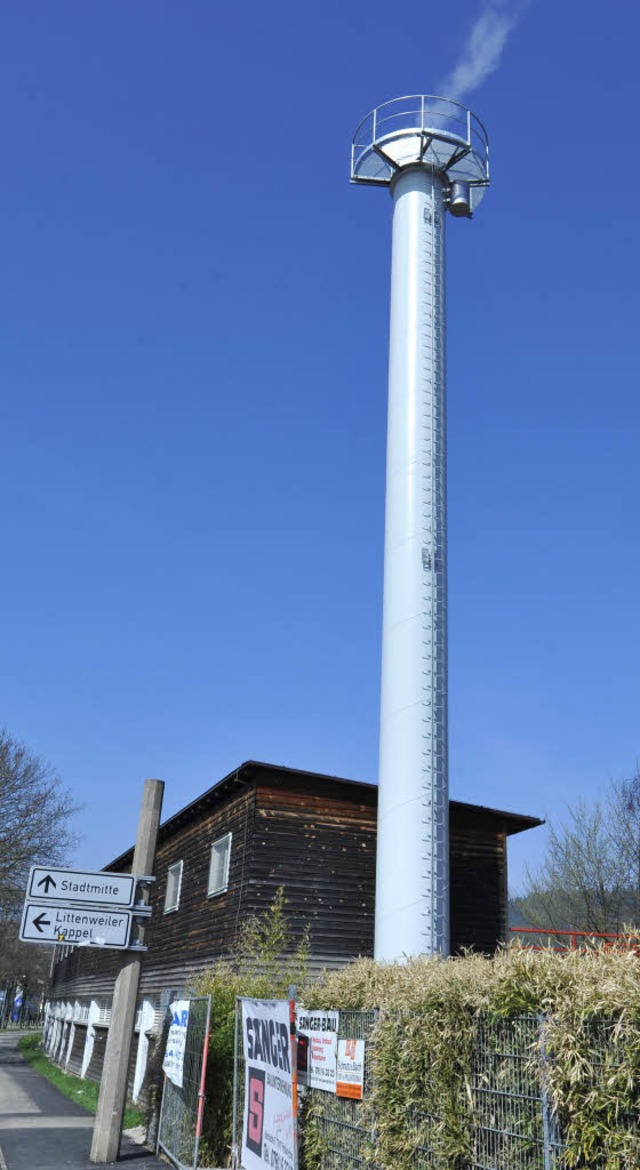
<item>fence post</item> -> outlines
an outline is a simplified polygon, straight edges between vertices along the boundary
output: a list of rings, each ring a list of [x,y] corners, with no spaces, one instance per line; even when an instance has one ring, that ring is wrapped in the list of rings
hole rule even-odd
[[[288,993],[290,1026],[290,1039],[292,1074],[292,1109],[293,1131],[294,1170],[298,1170],[299,1159],[298,1142],[299,1135],[298,1128],[298,1095],[297,1072],[297,1044],[296,1021],[296,985],[289,985]]]
[[[236,997],[235,1023],[234,1026],[234,1060],[233,1083],[232,1116],[232,1170],[238,1170],[240,1161],[239,1156],[238,1132],[237,1128],[238,1116],[238,1093],[239,1089],[238,1080],[238,1068],[239,1060],[238,1053],[240,997]]]
[[[211,997],[210,994],[207,998],[207,1005],[203,1046],[202,1063],[199,1086],[194,1153],[193,1168],[197,1170],[200,1141],[202,1134],[205,1100],[206,1078],[209,1043],[209,1036],[211,1009]]]
[[[540,1034],[540,1069],[543,1136],[543,1152],[544,1170],[552,1170],[551,1151],[552,1132],[551,1119],[551,1112],[546,1083],[546,1069],[548,1061],[546,1049],[545,1034],[545,1017],[541,1014],[538,1018]]]

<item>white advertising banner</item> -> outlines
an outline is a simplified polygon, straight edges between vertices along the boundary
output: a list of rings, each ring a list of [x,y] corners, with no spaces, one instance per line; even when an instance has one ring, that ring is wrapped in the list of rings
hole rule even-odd
[[[336,1094],[337,1033],[339,1022],[339,1011],[307,1010],[300,1006],[296,1016],[298,1084],[330,1092]]]
[[[293,1073],[291,1059],[290,1006],[288,1001],[275,1001],[242,999],[242,1026],[245,1067],[245,1097],[241,1159],[243,1170],[296,1170]]]
[[[338,1044],[336,1092],[338,1096],[359,1100],[363,1099],[364,1079],[365,1047],[365,1040],[340,1040]]]
[[[183,1072],[186,1038],[189,1016],[189,1000],[179,1000],[170,1004],[171,1022],[167,1038],[165,1053],[163,1064],[163,1071],[176,1087],[183,1088]]]

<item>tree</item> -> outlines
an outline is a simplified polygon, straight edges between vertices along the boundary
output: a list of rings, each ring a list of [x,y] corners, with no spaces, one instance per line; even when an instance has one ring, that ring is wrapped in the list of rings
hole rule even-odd
[[[11,737],[6,731],[0,729],[0,920],[15,918],[23,898],[30,866],[34,864],[63,864],[77,841],[71,827],[71,819],[78,810],[69,793],[63,788],[59,777],[48,763]]]
[[[612,783],[602,799],[589,806],[583,801],[568,809],[568,819],[557,828],[551,825],[546,858],[542,866],[534,873],[528,872],[524,896],[514,900],[512,912],[520,924],[560,930],[581,930],[599,933],[619,933],[632,924],[640,926],[640,772],[632,778]]]
[[[0,918],[0,1025],[5,1024],[11,1019],[16,994],[20,991],[22,1002],[21,1014],[23,1018],[38,1012],[47,987],[51,960],[51,948],[19,941],[18,934],[19,915],[15,912]]]
[[[634,777],[624,780],[619,784],[614,786],[614,813],[616,822],[619,826],[618,841],[621,862],[625,869],[625,886],[634,892],[633,918],[636,924],[640,925],[640,772],[637,771]]]

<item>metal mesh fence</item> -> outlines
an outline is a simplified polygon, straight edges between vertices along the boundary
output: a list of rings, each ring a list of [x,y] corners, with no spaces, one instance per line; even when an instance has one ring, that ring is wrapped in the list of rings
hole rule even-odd
[[[440,1102],[433,1082],[424,1084],[424,1109],[409,1104],[401,1117],[398,1138],[402,1164],[420,1170],[567,1170],[567,1151],[563,1140],[562,1121],[552,1111],[547,1085],[554,1064],[549,1043],[550,1025],[542,1016],[490,1017],[481,1015],[475,1018],[470,1064],[459,1090]],[[301,1170],[378,1170],[372,1072],[377,1011],[339,1011],[339,1038],[365,1040],[364,1101],[342,1098],[318,1089],[299,1089],[299,1133]],[[581,1046],[589,1070],[580,1088],[602,1109],[602,1151],[589,1159],[588,1170],[600,1170],[615,1165],[620,1170],[637,1170],[640,1165],[640,1125],[636,1111],[615,1108],[613,1143],[617,1151],[622,1136],[625,1153],[611,1161],[606,1134],[611,1128],[615,1096],[611,1091],[620,1072],[626,1042],[636,1045],[639,1022],[629,1025],[634,1034],[627,1036],[621,1022],[600,1017],[585,1023]],[[464,1137],[465,1157],[446,1157],[437,1136],[452,1123],[452,1114]],[[236,1073],[234,1138],[236,1142],[236,1161],[243,1102],[244,1074],[241,1045]],[[398,1044],[406,1043],[402,1018],[398,1017]],[[429,1063],[425,1061],[423,1077],[428,1078]],[[388,1149],[385,1160],[391,1165]]]
[[[159,1124],[157,1145],[180,1170],[193,1170],[197,1167],[201,1112],[201,1085],[209,1023],[210,997],[199,997],[190,1000],[188,1025],[186,1035],[183,1069],[183,1083],[181,1089],[165,1076]]]
[[[559,1127],[551,1111],[544,1085],[544,1048],[543,1021],[535,1016],[500,1019],[479,1018],[473,1049],[471,1075],[458,1103],[460,1116],[468,1128],[471,1157],[458,1160],[449,1170],[563,1170],[563,1148]],[[306,1106],[306,1119],[301,1133],[303,1156],[306,1142],[312,1154],[308,1161],[324,1170],[362,1170],[366,1166],[375,1169],[375,1120],[366,1100],[374,1038],[375,1012],[340,1012],[340,1037],[366,1039],[365,1102],[344,1100],[320,1091],[310,1091]],[[442,1104],[442,1113],[407,1107],[403,1140],[411,1150],[410,1163],[416,1170],[442,1170],[443,1161],[433,1137],[452,1101]]]
[[[305,1144],[310,1148],[310,1136],[321,1160],[321,1170],[362,1170],[366,1167],[373,1167],[374,1134],[365,1114],[367,1095],[371,1088],[370,1049],[367,1042],[365,1046],[364,1102],[335,1096],[327,1092],[310,1089],[300,1091],[302,1111],[305,1120],[300,1128],[303,1164],[305,1160]],[[340,1011],[338,1039],[360,1039],[370,1042],[378,1013],[371,1011]]]
[[[599,1124],[603,1134],[610,1134],[603,1141],[602,1156],[590,1159],[589,1170],[602,1170],[609,1166],[615,1166],[617,1170],[637,1170],[640,1165],[640,1128],[638,1108],[621,1108],[620,1098],[629,1099],[629,1067],[622,1068],[623,1057],[627,1044],[635,1053],[635,1093],[637,1102],[640,1079],[637,1050],[640,1020],[596,1016],[584,1022],[581,1047],[586,1059],[582,1071],[582,1092],[590,1096],[592,1104],[592,1117],[594,1125]],[[625,1151],[620,1153],[619,1145],[624,1143]]]
[[[544,1021],[535,1017],[526,1016],[491,1020],[480,1018],[474,1044],[470,1085],[473,1152],[469,1170],[559,1170],[562,1165],[562,1146],[558,1126],[551,1112],[544,1084]]]

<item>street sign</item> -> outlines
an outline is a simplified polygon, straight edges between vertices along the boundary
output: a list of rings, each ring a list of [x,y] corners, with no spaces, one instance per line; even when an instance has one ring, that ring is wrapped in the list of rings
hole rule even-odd
[[[108,907],[90,908],[68,905],[47,905],[42,902],[25,901],[19,937],[23,941],[53,945],[62,944],[97,946],[120,949],[128,947],[132,917],[132,911],[115,910]]]
[[[143,880],[138,876],[97,872],[78,871],[44,867],[32,867],[26,894],[27,899],[38,899],[45,903],[79,903],[86,905],[121,907],[130,907],[134,904],[137,881]]]

